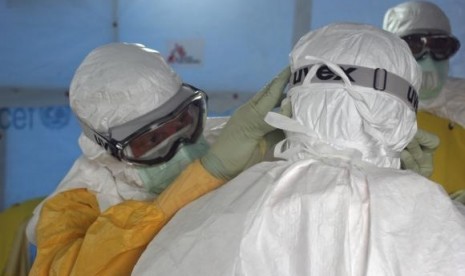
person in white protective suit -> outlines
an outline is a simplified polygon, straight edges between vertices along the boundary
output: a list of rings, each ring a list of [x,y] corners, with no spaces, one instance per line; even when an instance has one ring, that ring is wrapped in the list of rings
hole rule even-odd
[[[263,117],[278,104],[290,74],[288,67],[230,119],[221,131],[229,134],[209,146],[206,141],[212,136],[208,129],[215,129],[214,123],[204,127],[206,116],[206,95],[203,91],[182,82],[180,78],[168,65],[158,51],[136,44],[112,43],[95,48],[87,55],[75,73],[70,88],[70,106],[81,124],[82,132],[78,140],[83,153],[53,193],[49,196],[35,209],[33,217],[28,224],[28,240],[37,245],[37,254],[30,275],[129,275],[140,255],[151,240],[176,212],[186,204],[221,185],[247,167],[261,160],[272,140],[274,128],[263,122]]]
[[[449,60],[460,49],[460,41],[452,35],[451,25],[447,16],[437,5],[424,1],[410,1],[394,6],[386,11],[383,22],[383,29],[394,33],[406,41],[418,63],[423,69],[423,79],[421,88],[418,118],[418,124],[420,128],[438,135],[441,143],[434,155],[434,171],[430,179],[443,185],[449,193],[456,193],[454,197],[459,196],[461,189],[465,196],[465,171],[463,167],[465,160],[465,79],[449,77]]]
[[[287,137],[275,147],[275,156],[283,160],[263,162],[248,169],[224,186],[186,206],[174,217],[148,246],[136,265],[132,275],[251,275],[255,276],[325,275],[465,275],[465,218],[453,203],[441,186],[409,170],[400,170],[400,153],[416,132],[417,92],[421,83],[421,69],[413,58],[407,45],[395,35],[371,26],[347,23],[329,25],[311,32],[301,38],[290,54],[291,86],[282,105],[284,115],[290,110],[290,118],[277,113],[268,113],[265,119],[270,125],[283,129]]]
[[[129,274],[145,247],[177,210],[194,199],[214,189],[246,168],[263,159],[270,145],[274,145],[283,134],[263,121],[264,116],[279,103],[290,74],[288,67],[237,111],[224,126],[225,119],[209,118],[204,125],[206,110],[204,93],[191,85],[183,84],[179,76],[168,66],[159,53],[142,45],[122,43],[111,43],[92,50],[83,61],[74,75],[70,90],[70,104],[84,131],[78,140],[83,153],[53,193],[37,207],[28,226],[28,238],[39,249],[30,275],[47,275],[53,273],[61,275]],[[419,158],[417,162],[425,164],[425,160]],[[205,140],[211,145],[210,149]]]

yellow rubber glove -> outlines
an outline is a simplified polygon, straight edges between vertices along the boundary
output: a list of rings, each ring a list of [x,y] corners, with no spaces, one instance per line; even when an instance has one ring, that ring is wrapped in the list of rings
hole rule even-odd
[[[433,172],[433,154],[439,145],[440,142],[437,136],[429,132],[419,129],[418,130],[411,142],[407,146],[401,153],[401,169],[409,169],[414,171],[426,177],[430,177]]]
[[[284,138],[282,132],[267,124],[264,120],[265,115],[274,108],[278,106],[283,96],[284,89],[288,83],[290,76],[290,69],[287,67],[277,76],[250,100],[240,107],[232,116],[220,134],[217,140],[204,157],[202,157],[201,162],[205,169],[214,176],[221,179],[227,180],[234,177],[245,169],[261,161],[265,155],[268,148],[276,143],[279,139]]]

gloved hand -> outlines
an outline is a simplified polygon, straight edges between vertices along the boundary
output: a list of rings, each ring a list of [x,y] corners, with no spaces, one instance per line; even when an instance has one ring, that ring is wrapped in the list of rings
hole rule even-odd
[[[437,136],[424,130],[418,129],[418,130],[411,142],[407,146],[401,153],[401,169],[409,169],[414,171],[426,177],[430,177],[433,172],[433,154],[440,142]]]
[[[205,169],[217,178],[228,180],[234,177],[245,169],[261,161],[269,147],[273,146],[280,140],[284,138],[284,133],[267,124],[264,120],[265,115],[275,107],[277,107],[283,97],[283,93],[290,77],[290,69],[287,67],[249,101],[237,109],[225,126],[215,143],[211,147],[205,156],[201,157],[201,162]]]

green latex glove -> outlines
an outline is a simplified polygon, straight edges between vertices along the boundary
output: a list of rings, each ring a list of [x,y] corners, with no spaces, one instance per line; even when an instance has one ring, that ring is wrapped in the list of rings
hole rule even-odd
[[[280,140],[284,138],[284,134],[280,131],[269,125],[263,119],[269,111],[278,106],[283,96],[284,89],[288,83],[290,76],[290,69],[287,67],[249,101],[237,109],[225,126],[215,143],[211,147],[207,154],[201,158],[201,162],[205,169],[217,178],[228,180],[234,177],[247,168],[263,160],[264,156],[268,149]]]
[[[424,130],[418,129],[418,130],[411,142],[407,146],[401,153],[401,169],[409,169],[414,171],[426,177],[430,177],[433,172],[433,154],[439,144],[439,138],[435,135]]]

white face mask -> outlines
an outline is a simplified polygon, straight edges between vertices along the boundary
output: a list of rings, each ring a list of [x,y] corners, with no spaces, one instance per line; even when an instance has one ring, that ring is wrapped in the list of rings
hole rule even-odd
[[[209,146],[203,136],[194,144],[188,145],[183,145],[178,151],[173,158],[172,158],[167,162],[156,166],[144,167],[138,168],[138,173],[146,189],[151,193],[160,194],[189,164],[203,156],[208,150]]]

